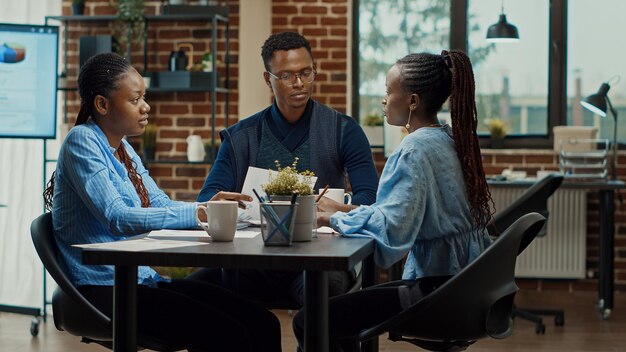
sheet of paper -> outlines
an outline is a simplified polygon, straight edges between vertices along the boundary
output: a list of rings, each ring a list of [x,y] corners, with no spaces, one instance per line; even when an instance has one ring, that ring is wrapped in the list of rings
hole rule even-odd
[[[338,234],[338,232],[337,232],[330,227],[324,226],[317,228],[316,231],[319,234]]]
[[[263,191],[261,186],[269,182],[269,170],[249,166],[247,173],[242,189],[242,194],[246,194],[252,196],[253,200],[250,204],[250,207],[243,212],[249,216],[251,220],[260,220],[260,216],[259,203],[257,198],[254,194],[253,190],[256,190],[259,195],[264,195]]]
[[[75,247],[86,248],[94,248],[108,250],[113,250],[137,252],[141,251],[176,248],[191,246],[197,246],[210,244],[208,237],[205,242],[197,241],[168,240],[145,237],[140,239],[102,243],[89,244],[75,245]]]
[[[247,173],[242,189],[242,194],[246,194],[252,196],[253,200],[250,204],[251,205],[248,209],[244,210],[244,213],[250,216],[252,220],[260,220],[260,213],[258,200],[254,194],[253,190],[256,190],[259,195],[263,196],[265,195],[261,186],[269,182],[270,170],[249,166]],[[311,187],[314,187],[317,177],[311,177]]]
[[[157,239],[171,240],[184,241],[193,241],[206,242],[210,241],[209,237],[204,230],[177,230],[165,229],[163,230],[157,230],[149,232],[148,238]],[[253,238],[260,234],[260,230],[252,231],[245,229],[243,230],[237,230],[235,234],[235,238]]]
[[[258,231],[244,230],[238,231],[236,233],[235,237],[238,238],[254,238],[259,235],[261,234],[261,232],[257,230]]]

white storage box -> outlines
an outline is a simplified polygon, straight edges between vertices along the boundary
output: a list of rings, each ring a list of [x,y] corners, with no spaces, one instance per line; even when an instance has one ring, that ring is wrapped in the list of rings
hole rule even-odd
[[[582,143],[561,143],[562,139],[565,142],[574,139],[586,139],[590,140],[597,139],[598,133],[598,127],[580,126],[555,126],[553,129],[554,138],[553,149],[558,152],[562,151],[561,146],[566,146],[566,151],[587,151],[591,149],[595,149],[595,147],[588,144],[586,145]]]

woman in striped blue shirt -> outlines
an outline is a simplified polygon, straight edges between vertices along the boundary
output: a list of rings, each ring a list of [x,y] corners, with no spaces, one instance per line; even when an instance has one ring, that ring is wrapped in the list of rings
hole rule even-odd
[[[94,56],[83,65],[77,80],[81,103],[76,123],[67,136],[61,148],[56,169],[45,193],[47,207],[52,210],[54,234],[67,275],[80,292],[103,313],[112,316],[114,270],[112,266],[81,265],[80,250],[71,246],[76,244],[110,242],[157,229],[182,229],[196,226],[197,203],[172,201],[156,184],[142,164],[139,157],[124,137],[142,134],[148,122],[149,106],[145,99],[145,86],[141,76],[122,56],[109,53]],[[207,283],[190,280],[166,280],[149,267],[138,267],[138,332],[196,351],[220,350],[241,351],[280,351],[280,326],[276,317],[269,311],[224,289]],[[212,198],[251,201],[249,196],[221,191]]]

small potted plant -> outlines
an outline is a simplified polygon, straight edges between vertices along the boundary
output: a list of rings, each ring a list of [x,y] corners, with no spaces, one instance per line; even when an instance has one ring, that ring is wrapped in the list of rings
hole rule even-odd
[[[491,144],[491,148],[502,148],[504,143],[504,139],[509,131],[509,127],[507,125],[502,119],[498,118],[489,118],[484,120],[486,126],[490,134]]]
[[[148,161],[155,160],[155,152],[156,144],[157,130],[156,125],[152,124],[148,124],[146,127],[144,132],[141,137],[142,139],[142,152],[144,161]]]
[[[82,15],[84,14],[85,0],[72,0],[71,4],[72,12],[73,15]]]
[[[312,178],[315,174],[308,170],[298,172],[297,167],[298,160],[297,156],[291,166],[282,167],[278,161],[274,161],[278,171],[274,171],[270,170],[269,182],[262,186],[264,192],[269,196],[272,201],[277,200],[290,200],[293,194],[297,194],[297,200],[298,208],[294,226],[293,241],[310,241],[312,237],[312,233],[316,226],[316,213],[315,196],[313,195]]]
[[[116,19],[113,24],[113,35],[115,40],[114,45],[116,52],[130,60],[131,55],[131,47],[133,43],[142,45],[147,34],[146,29],[146,24],[144,14],[146,0],[113,0],[113,7],[117,10],[116,15]]]
[[[376,112],[372,112],[371,114],[366,115],[362,122],[362,127],[369,141],[371,146],[381,146],[384,144],[383,137],[383,126],[384,122],[383,118],[380,114]]]

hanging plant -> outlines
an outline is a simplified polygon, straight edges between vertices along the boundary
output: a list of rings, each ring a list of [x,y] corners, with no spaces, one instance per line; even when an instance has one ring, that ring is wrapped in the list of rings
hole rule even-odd
[[[112,0],[114,8],[117,8],[116,19],[113,24],[113,35],[115,39],[114,48],[115,52],[125,57],[130,61],[131,48],[133,43],[140,44],[144,42],[146,35],[146,24],[144,15],[145,5],[145,0]]]

